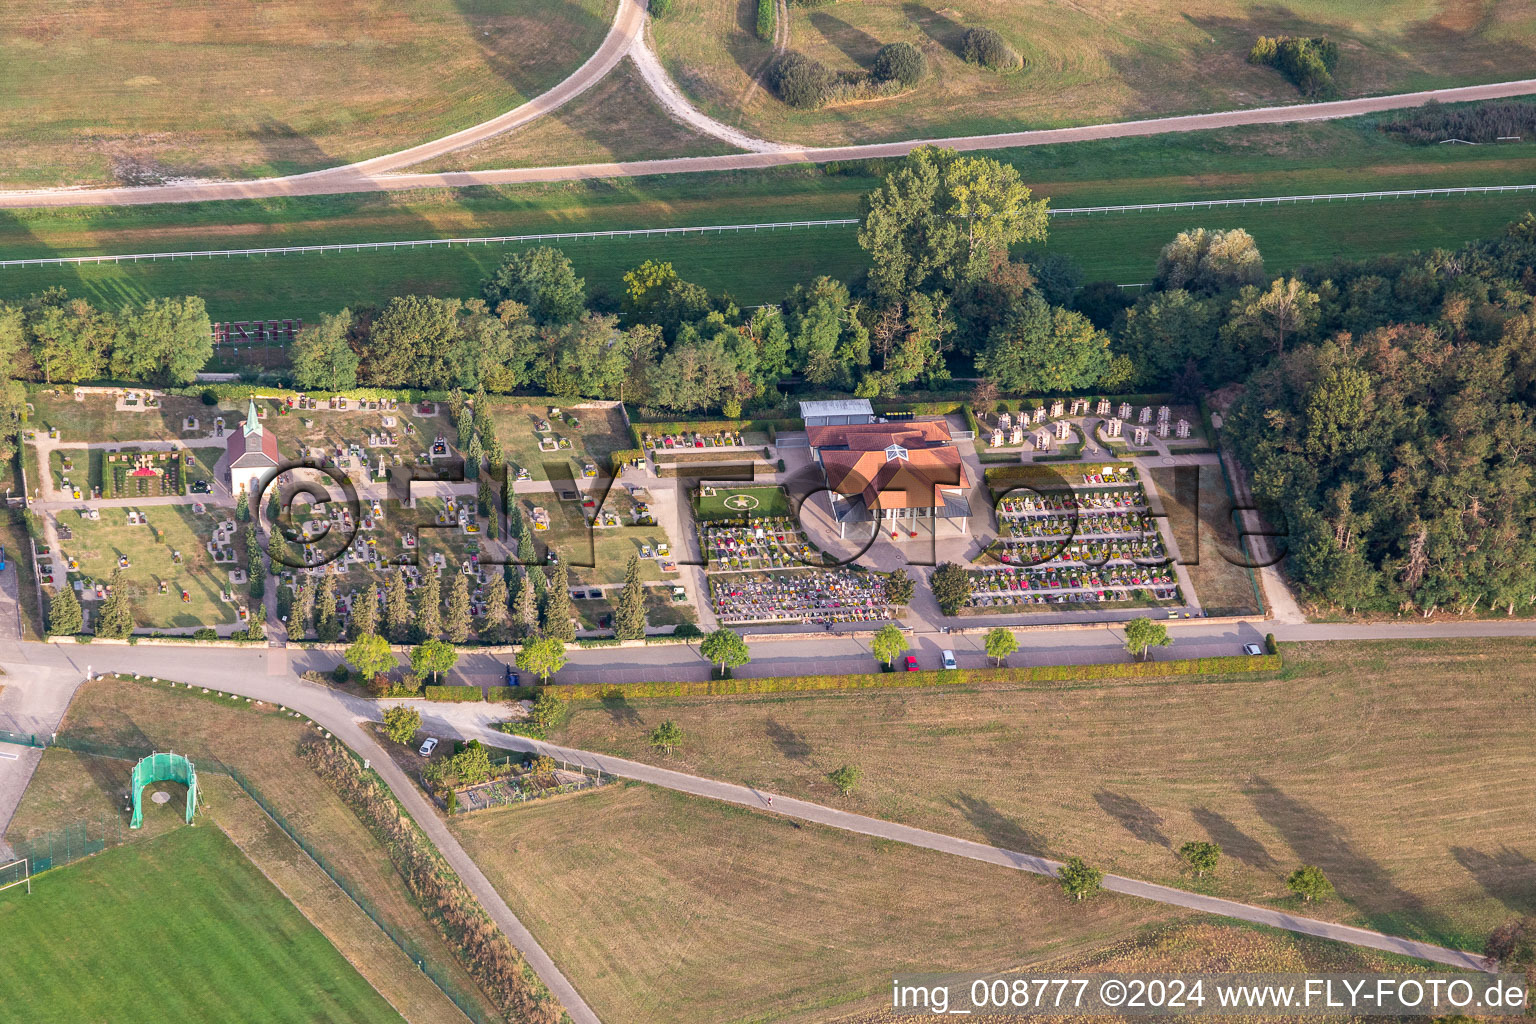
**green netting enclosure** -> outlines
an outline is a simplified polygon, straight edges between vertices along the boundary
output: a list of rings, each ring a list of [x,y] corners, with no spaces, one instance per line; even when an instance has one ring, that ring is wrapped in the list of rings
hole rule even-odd
[[[187,786],[185,817],[188,824],[192,822],[197,800],[196,772],[192,763],[184,756],[171,753],[153,753],[137,762],[132,773],[132,816],[130,827],[136,829],[142,827],[142,789],[153,782],[170,781],[181,783]]]

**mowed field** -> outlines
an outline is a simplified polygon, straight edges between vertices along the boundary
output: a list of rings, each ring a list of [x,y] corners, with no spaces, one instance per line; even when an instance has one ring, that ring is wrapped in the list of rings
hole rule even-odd
[[[659,53],[675,80],[706,112],[771,140],[826,144],[997,132],[1302,101],[1294,87],[1277,73],[1245,62],[1258,35],[1328,35],[1342,46],[1337,82],[1344,97],[1525,77],[1536,64],[1536,4],[1525,0],[1312,0],[1280,5],[1257,0],[1151,0],[1139,3],[1111,0],[1066,5],[1045,0],[865,0],[790,7],[789,45],[841,72],[867,70],[881,45],[907,41],[925,52],[931,74],[902,95],[809,111],[793,110],[753,83],[771,57],[771,46],[754,35],[756,0],[675,0],[673,12],[653,26]],[[1000,75],[963,62],[962,36],[978,25],[999,31],[1026,59],[1024,71]]]
[[[109,309],[163,295],[202,295],[214,320],[300,317],[310,321],[321,313],[385,303],[395,295],[420,294],[472,297],[506,255],[528,244],[100,264],[0,271],[0,300],[19,300],[55,284]],[[1496,236],[1536,204],[1532,196],[1521,194],[1457,199],[1350,202],[1053,218],[1047,251],[1064,252],[1082,267],[1085,279],[1139,285],[1153,280],[1158,253],[1178,232],[1193,227],[1249,229],[1273,273],[1299,266],[1463,244],[1476,238]],[[779,302],[791,287],[823,275],[856,282],[869,266],[853,226],[662,237],[604,238],[554,241],[586,279],[589,301],[615,309],[623,290],[623,275],[648,259],[670,261],[684,278],[748,304]],[[783,211],[767,206],[759,214],[775,218]]]
[[[29,896],[23,887],[0,892],[0,927],[8,953],[0,959],[0,1002],[8,1019],[47,1022],[112,1021],[116,1024],[178,1020],[209,1022],[261,1020],[273,1024],[309,1024],[320,1021],[369,1023],[403,1020],[216,826],[183,827],[148,841],[121,846],[37,877]]]
[[[100,677],[78,688],[60,731],[134,757],[153,749],[186,755],[206,771],[208,812],[340,948],[346,949],[369,979],[396,1006],[407,1008],[413,1020],[462,1024],[463,1017],[436,986],[299,851],[234,785],[209,770],[219,762],[236,768],[396,934],[403,936],[461,997],[491,1014],[490,1005],[412,900],[387,851],[332,790],[297,757],[298,745],[317,731],[278,709],[126,678]],[[10,843],[79,821],[119,814],[130,762],[49,749],[6,833]]]
[[[338,164],[424,142],[494,116],[553,85],[583,63],[606,34],[617,0],[334,0],[322,4],[285,0],[254,4],[220,0],[42,0],[0,8],[0,134],[8,142],[0,156],[0,183],[5,187],[137,182],[189,176],[244,177],[288,173]]]
[[[649,787],[622,784],[592,794],[455,817],[450,825],[487,875],[603,1020],[688,1024],[701,1021],[826,1021],[829,1009],[884,992],[893,972],[1006,968],[1101,947],[1152,923],[1181,917],[1171,908],[1109,895],[1078,905],[1048,879]]]
[[[578,704],[553,741],[578,748],[606,751],[1017,850],[1055,856],[1082,855],[1106,870],[1249,901],[1295,908],[1283,878],[1301,863],[1320,865],[1337,888],[1339,897],[1306,907],[1311,914],[1464,948],[1479,949],[1489,930],[1513,914],[1536,911],[1536,847],[1523,810],[1536,798],[1536,754],[1526,713],[1536,691],[1536,643],[1524,639],[1441,643],[1284,645],[1288,669],[1276,680],[1021,686]],[[1215,875],[1197,880],[1182,870],[1174,850],[1190,839],[1218,841],[1226,853]],[[685,742],[670,760],[649,751],[644,734],[665,718],[680,724]],[[825,774],[847,763],[862,767],[865,779],[853,796],[840,798]]]

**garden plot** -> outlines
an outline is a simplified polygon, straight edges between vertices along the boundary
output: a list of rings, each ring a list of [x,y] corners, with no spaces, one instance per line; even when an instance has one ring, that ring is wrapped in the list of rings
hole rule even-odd
[[[60,543],[64,573],[92,614],[106,595],[106,587],[114,571],[120,568],[129,590],[136,625],[148,628],[179,628],[232,623],[245,617],[244,573],[247,563],[243,532],[229,513],[197,505],[158,506],[142,510],[120,508],[59,512],[56,520],[72,534]],[[60,569],[50,560],[53,574]]]
[[[586,404],[571,406],[536,405],[492,400],[491,409],[497,437],[514,480],[550,480],[546,465],[572,465],[575,477],[581,477],[590,469],[593,474],[609,475],[612,453],[632,446],[621,407],[616,404]]]
[[[708,577],[711,603],[717,618],[726,623],[765,623],[788,622],[815,623],[854,622],[883,622],[899,617],[903,610],[886,597],[886,576],[853,568],[823,569],[806,568],[783,571],[713,573]]]

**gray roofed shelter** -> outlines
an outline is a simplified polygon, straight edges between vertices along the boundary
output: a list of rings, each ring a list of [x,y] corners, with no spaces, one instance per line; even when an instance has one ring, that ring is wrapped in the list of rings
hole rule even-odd
[[[799,403],[801,417],[807,427],[874,423],[878,420],[868,399],[841,399],[821,401],[803,401]]]

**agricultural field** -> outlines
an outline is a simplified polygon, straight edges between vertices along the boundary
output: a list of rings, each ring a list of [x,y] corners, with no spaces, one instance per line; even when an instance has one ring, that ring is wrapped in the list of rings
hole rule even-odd
[[[385,6],[366,0],[342,0],[319,7],[296,0],[278,0],[255,7],[213,0],[177,4],[172,23],[160,4],[125,6],[101,0],[47,0],[0,12],[0,61],[5,94],[16,98],[0,117],[0,130],[10,143],[0,161],[0,180],[8,187],[149,182],[181,177],[251,177],[307,171],[384,153],[433,139],[498,115],[564,79],[596,49],[612,21],[617,0],[481,0],[473,3],[415,0]]]
[[[60,543],[70,578],[105,584],[124,558],[123,574],[129,590],[136,625],[148,628],[187,628],[236,622],[238,608],[246,604],[244,574],[247,562],[242,528],[227,529],[214,544],[220,553],[218,559],[206,546],[215,540],[216,523],[223,522],[235,526],[232,513],[209,510],[198,514],[191,505],[146,506],[141,511],[146,523],[129,523],[128,512],[121,508],[103,508],[95,521],[73,510],[57,512],[58,522],[73,535]],[[238,580],[231,580],[231,571],[240,573]],[[82,597],[92,609],[98,606]]]
[[[601,81],[572,101],[531,124],[412,168],[424,172],[598,163],[726,154],[736,150],[722,142],[699,134],[671,119],[627,58]]]
[[[373,1022],[403,1019],[216,826],[194,828],[183,826],[156,838],[118,847],[39,876],[30,895],[16,887],[0,895],[0,921],[11,954],[0,960],[0,999],[15,1018],[44,1022],[94,1019],[133,1022],[163,1021],[170,1012],[184,1019],[229,1020],[232,1006],[272,1022],[346,1021]],[[89,972],[58,970],[60,963],[90,963]]]
[[[299,851],[249,822],[250,807],[217,783],[210,768],[220,763],[236,768],[396,933],[408,940],[459,994],[489,1012],[489,1005],[410,897],[386,850],[325,782],[295,756],[300,746],[315,730],[269,706],[239,702],[125,678],[99,677],[80,686],[59,732],[135,757],[151,750],[173,750],[189,757],[208,773],[210,814],[321,926],[340,949],[396,949],[374,926],[371,933],[340,901],[340,895],[316,878]],[[29,814],[32,787],[6,837],[13,842],[21,836],[18,821],[35,833],[74,819],[92,819],[120,807],[126,766],[112,772],[113,760],[49,749],[43,760],[60,759],[49,771],[48,802]],[[463,1019],[422,973],[376,953],[361,961],[370,978],[397,1005],[436,1006],[423,1020],[462,1023]]]
[[[1261,904],[1293,906],[1283,878],[1301,862],[1322,867],[1339,897],[1308,906],[1308,913],[1462,948],[1480,948],[1490,929],[1512,914],[1536,909],[1536,850],[1518,809],[1536,798],[1529,729],[1509,703],[1536,688],[1529,640],[1284,645],[1287,670],[1271,680],[979,687],[930,690],[580,704],[551,741],[653,762],[645,732],[664,718],[678,722],[685,740],[667,766],[823,802],[840,800],[825,774],[849,762],[863,768],[864,782],[843,804],[852,810],[1033,854],[1082,856],[1106,870]],[[1173,850],[1188,839],[1216,840],[1226,852],[1216,873],[1198,880],[1183,872]]]
[[[1069,954],[1035,966],[1037,972],[1127,974],[1187,974],[1229,972],[1339,974],[1414,974],[1426,969],[1421,962],[1348,945],[1237,923],[1196,920],[1149,927],[1139,934],[1086,954]],[[869,1012],[837,1017],[831,1024],[905,1024],[913,1017],[872,1008]],[[1263,1016],[1255,1014],[1241,1018],[1254,1024],[1288,1024],[1296,1019],[1294,1015]],[[978,1015],[968,1018],[980,1024],[1011,1024],[1017,1016]],[[1031,1014],[1043,1024],[1062,1024],[1073,1019],[1042,1014]],[[1106,1024],[1121,1024],[1133,1018],[1107,1017]]]
[[[1147,924],[1177,918],[1177,910],[1111,896],[1069,908],[1058,887],[1044,878],[989,865],[969,864],[959,871],[951,857],[631,783],[580,796],[454,817],[449,826],[602,1019],[684,1023],[705,1020],[826,1020],[828,1009],[877,994],[892,971],[1005,968],[1103,945]]]
[[[1277,72],[1245,62],[1258,35],[1325,35],[1338,42],[1343,53],[1335,76],[1341,96],[1355,96],[1504,80],[1514,68],[1529,64],[1536,6],[1522,0],[1490,9],[1451,2],[1316,0],[1280,8],[1254,0],[1179,3],[1158,0],[1131,8],[1066,6],[1042,0],[953,0],[943,5],[890,0],[790,6],[789,45],[839,72],[867,72],[879,47],[900,41],[916,45],[927,58],[929,73],[916,87],[897,95],[812,110],[794,110],[756,85],[771,56],[771,46],[754,35],[756,4],[745,0],[679,0],[652,28],[660,56],[676,82],[705,112],[767,140],[820,145],[976,134],[1300,102],[1298,91]],[[1026,67],[1017,73],[998,73],[964,62],[962,36],[973,26],[995,29],[1024,57]]]

